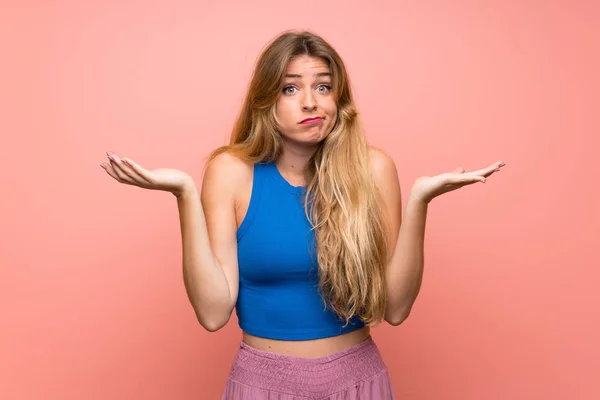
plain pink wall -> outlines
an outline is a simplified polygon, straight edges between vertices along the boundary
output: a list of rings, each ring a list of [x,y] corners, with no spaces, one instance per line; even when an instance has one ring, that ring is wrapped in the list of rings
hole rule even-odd
[[[0,397],[4,399],[218,399],[240,338],[236,319],[216,335],[202,331],[187,301],[181,275],[179,226],[173,196],[116,184],[100,167],[106,149],[131,157],[149,168],[172,167],[190,172],[200,184],[205,155],[227,139],[257,54],[270,38],[289,28],[309,28],[329,39],[346,60],[370,142],[387,150],[397,162],[405,197],[416,176],[447,171],[460,165],[472,170],[502,158],[508,165],[488,182],[445,195],[432,203],[428,221],[425,281],[411,317],[400,327],[379,326],[373,333],[389,366],[399,399],[600,399],[599,215],[598,161],[592,162],[599,149],[599,7],[590,1],[389,1],[385,2],[331,1],[153,1],[75,1],[3,2],[0,14],[0,107],[2,141],[0,255]]]

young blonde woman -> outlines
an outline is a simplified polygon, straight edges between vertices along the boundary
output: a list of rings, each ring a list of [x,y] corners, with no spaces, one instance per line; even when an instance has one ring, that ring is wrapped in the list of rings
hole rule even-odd
[[[274,39],[260,55],[229,144],[212,152],[207,164],[200,195],[189,174],[173,169],[148,170],[131,159],[108,153],[109,162],[101,165],[116,181],[148,189],[168,191],[175,195],[179,210],[183,251],[183,275],[189,299],[200,324],[212,333],[226,324],[235,308],[243,336],[222,399],[313,399],[358,400],[395,398],[387,369],[368,330],[383,320],[396,327],[408,317],[421,285],[426,214],[430,201],[439,195],[477,182],[481,182],[505,165],[500,161],[478,171],[466,172],[462,169],[416,180],[407,199],[404,218],[401,211],[401,192],[393,159],[384,152],[368,146],[360,124],[344,64],[337,52],[322,38],[309,32],[287,32]]]

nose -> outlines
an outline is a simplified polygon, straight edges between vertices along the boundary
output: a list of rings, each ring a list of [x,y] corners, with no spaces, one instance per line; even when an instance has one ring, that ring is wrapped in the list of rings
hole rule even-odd
[[[314,97],[312,91],[308,91],[304,92],[306,93],[302,100],[302,107],[303,111],[310,112],[316,110],[317,105]]]

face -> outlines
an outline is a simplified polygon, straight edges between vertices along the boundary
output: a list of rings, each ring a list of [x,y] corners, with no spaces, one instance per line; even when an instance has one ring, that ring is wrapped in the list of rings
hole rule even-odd
[[[300,56],[293,59],[288,66],[282,91],[276,105],[276,113],[279,123],[279,129],[283,136],[289,141],[305,145],[312,145],[320,143],[331,131],[335,125],[337,114],[337,108],[332,90],[332,78],[329,67],[323,59],[307,56]]]

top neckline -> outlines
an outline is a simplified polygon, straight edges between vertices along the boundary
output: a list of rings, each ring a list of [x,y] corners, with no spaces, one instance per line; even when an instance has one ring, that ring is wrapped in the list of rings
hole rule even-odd
[[[283,177],[276,165],[275,162],[270,162],[269,166],[273,173],[272,174],[273,178],[287,191],[295,194],[301,194],[305,192],[307,186],[295,186],[293,185]]]

